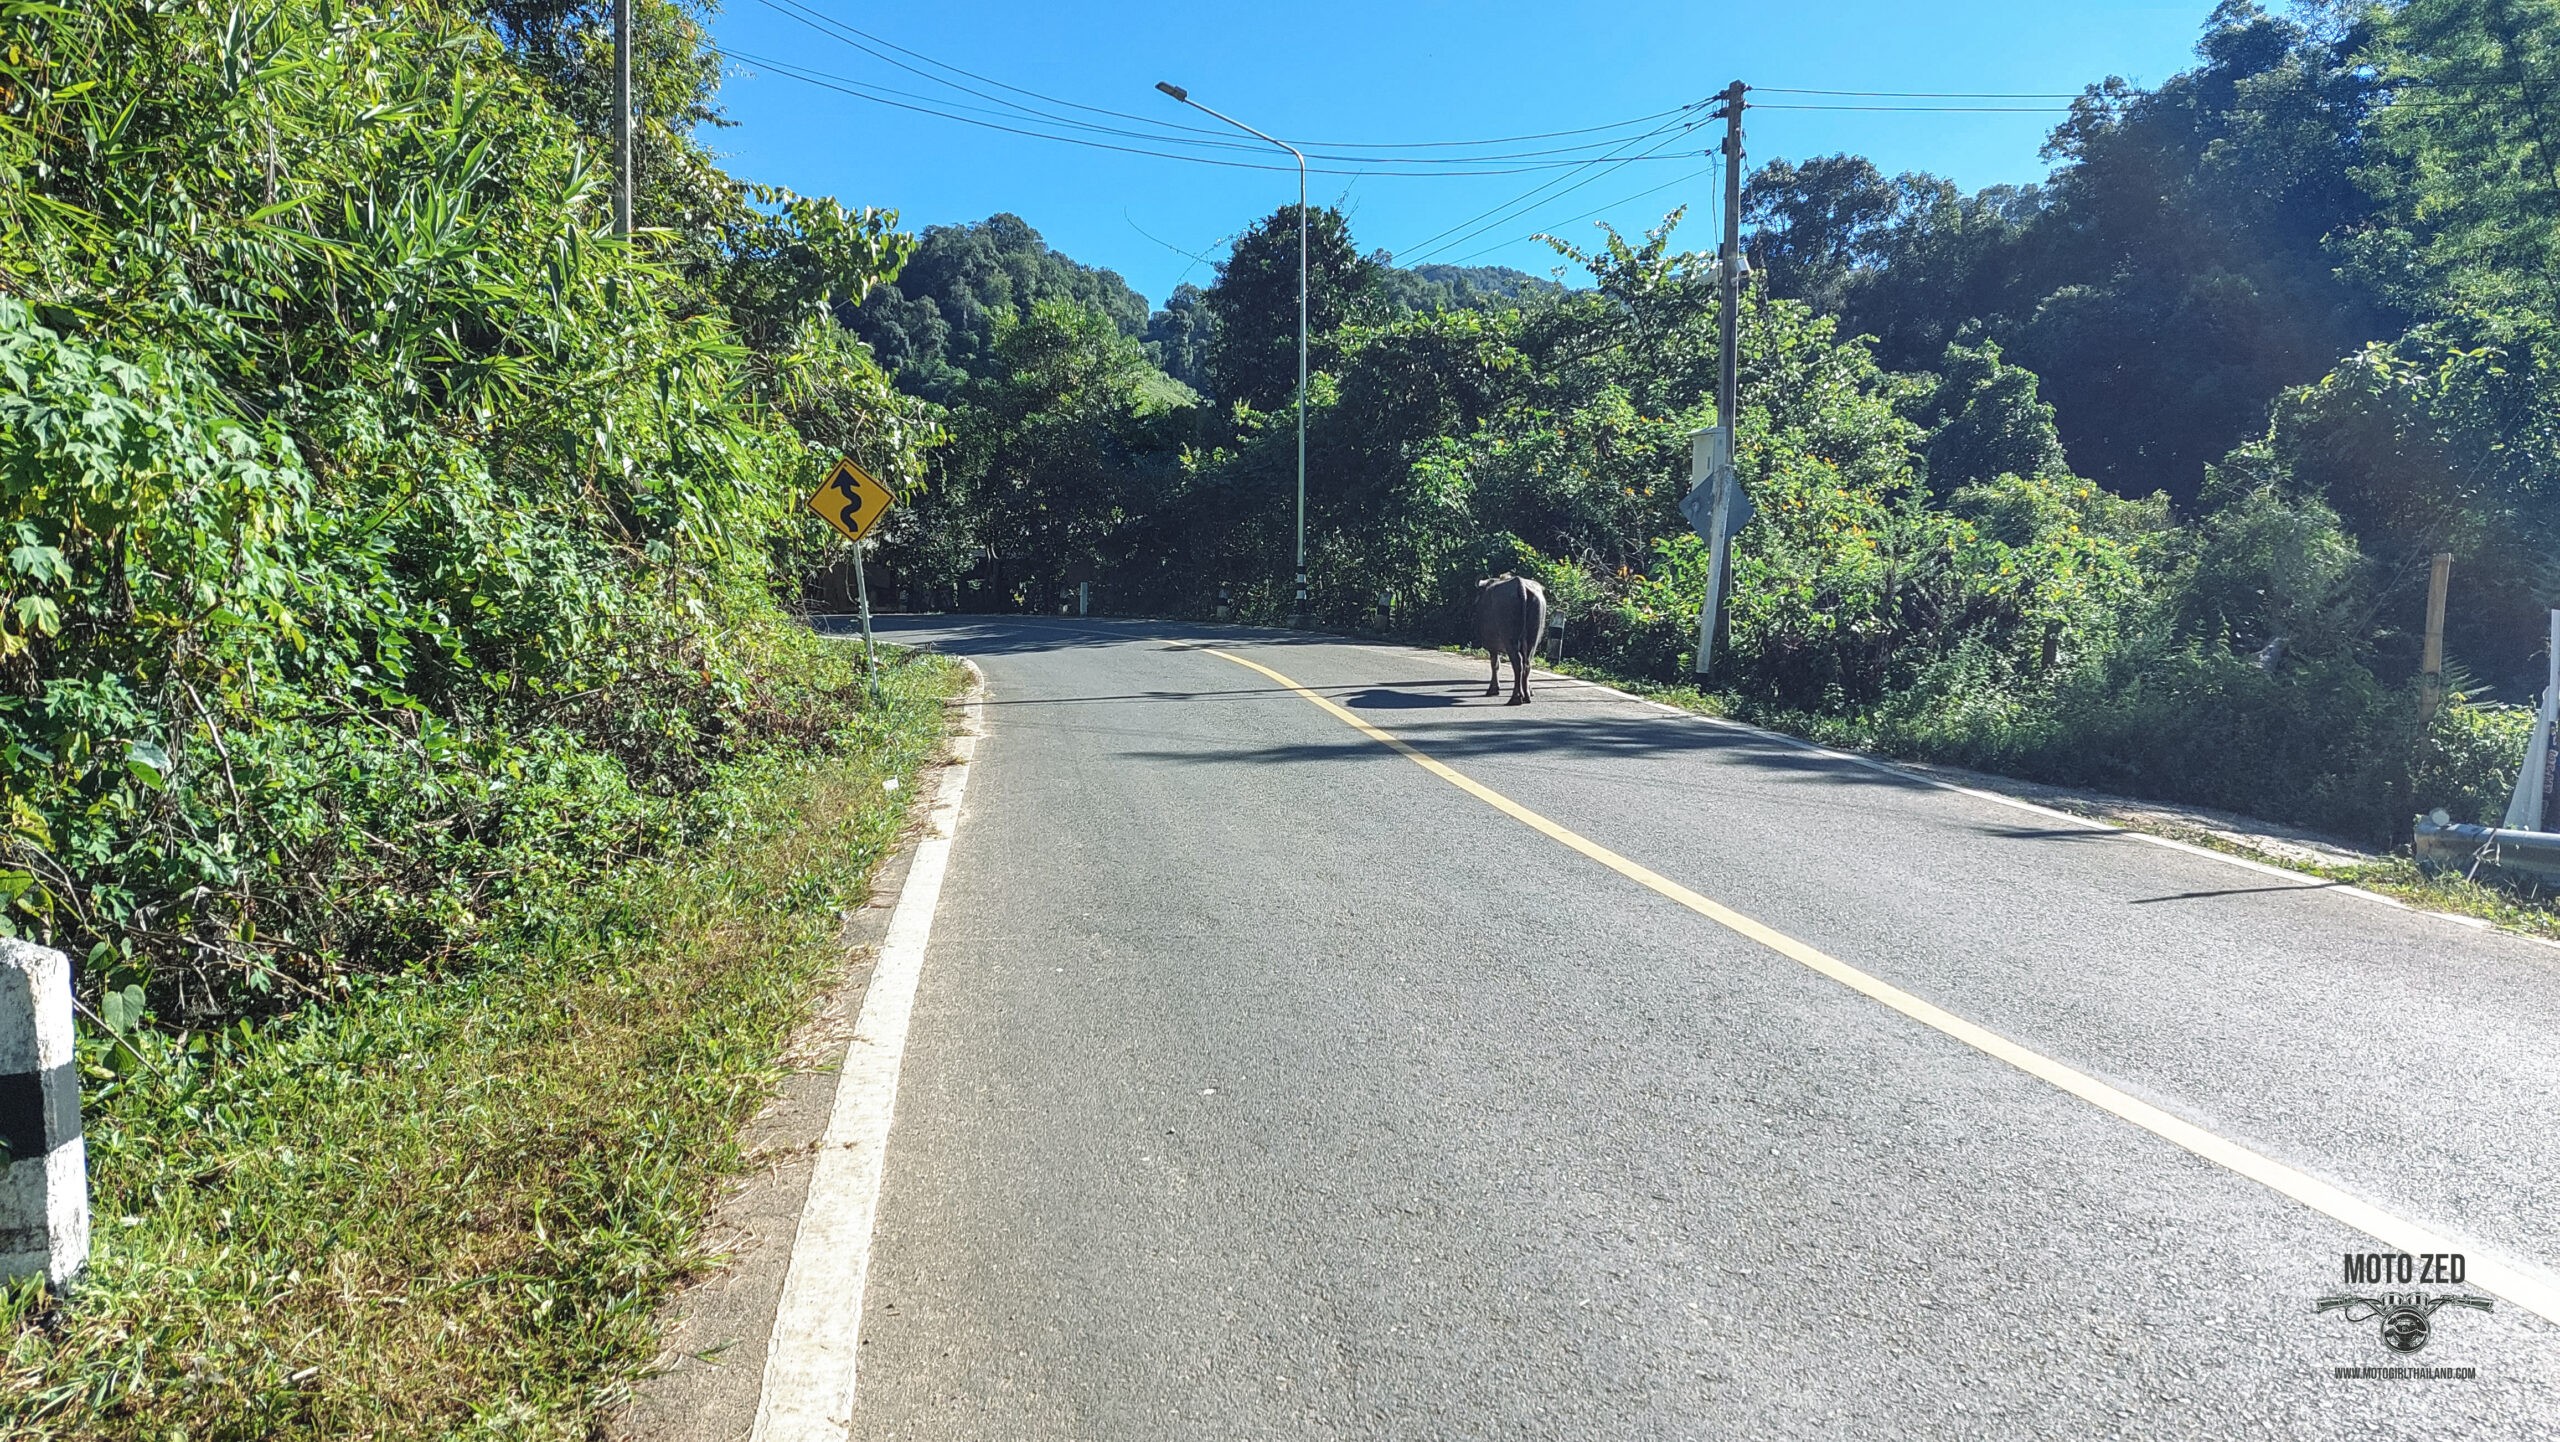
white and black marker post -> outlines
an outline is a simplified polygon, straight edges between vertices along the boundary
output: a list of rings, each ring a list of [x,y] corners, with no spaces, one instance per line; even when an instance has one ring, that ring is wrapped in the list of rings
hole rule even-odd
[[[0,1279],[39,1276],[58,1286],[80,1270],[88,1258],[90,1219],[74,1047],[69,965],[63,953],[13,938],[0,937],[0,1144],[7,1158],[6,1184],[0,1184]]]

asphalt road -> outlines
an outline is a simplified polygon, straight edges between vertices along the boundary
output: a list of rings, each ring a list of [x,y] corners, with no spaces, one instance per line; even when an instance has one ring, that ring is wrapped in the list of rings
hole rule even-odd
[[[2514,1304],[2440,1312],[2422,1354],[2386,1352],[2376,1325],[2313,1312],[2372,1238],[1750,940],[1491,805],[1219,650],[1260,663],[1557,826],[1981,1027],[2391,1213],[2552,1277],[2560,1236],[2560,950],[1912,781],[1549,677],[1525,710],[1483,699],[1481,662],[1407,649],[1195,626],[925,617],[881,629],[979,661],[989,679],[986,726],[914,1013],[865,1301],[855,1436],[874,1439],[2560,1436],[2560,1328]],[[2476,1368],[2470,1378],[2340,1378],[2340,1366]]]

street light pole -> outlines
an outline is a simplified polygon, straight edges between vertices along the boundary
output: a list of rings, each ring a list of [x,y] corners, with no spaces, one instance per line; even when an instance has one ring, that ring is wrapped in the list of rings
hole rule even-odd
[[[1305,623],[1310,602],[1306,561],[1306,407],[1308,372],[1308,284],[1309,224],[1306,157],[1293,146],[1191,99],[1185,89],[1167,82],[1158,82],[1155,88],[1178,101],[1291,153],[1299,167],[1299,209],[1301,225],[1299,268],[1299,330],[1297,396],[1297,464],[1295,566],[1295,594],[1291,618],[1293,625]]]

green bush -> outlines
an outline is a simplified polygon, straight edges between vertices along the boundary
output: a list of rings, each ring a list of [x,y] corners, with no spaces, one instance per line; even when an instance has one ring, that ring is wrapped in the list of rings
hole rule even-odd
[[[2385,845],[2393,839],[2414,726],[2414,705],[2406,693],[2382,686],[2361,666],[2335,660],[2296,663],[2274,673],[2212,646],[2130,643],[2046,679],[2021,682],[1986,646],[1968,645],[1925,670],[1916,684],[1827,734],[1904,754],[2060,784],[2221,808]]]
[[[2454,822],[2500,825],[2523,763],[2534,720],[2533,709],[2515,706],[2474,705],[2456,694],[2439,709],[2421,739],[2413,781],[2414,805],[2421,814],[2441,807]]]
[[[676,1283],[707,1264],[698,1229],[740,1156],[738,1130],[772,1092],[785,1039],[842,963],[841,911],[899,839],[916,779],[940,751],[944,700],[966,677],[952,664],[920,655],[887,664],[878,700],[866,700],[851,646],[813,640],[785,658],[813,679],[800,719],[824,745],[768,749],[715,767],[700,800],[723,817],[716,833],[655,859],[523,889],[469,973],[358,978],[345,998],[256,1024],[84,1039],[84,1102],[97,1229],[87,1273],[68,1306],[25,1283],[0,1292],[2,1431],[13,1439],[546,1438],[590,1438],[650,1359],[658,1305]],[[97,1064],[132,1059],[112,1081]]]
[[[351,974],[467,960],[494,917],[557,883],[663,847],[696,823],[685,800],[726,756],[802,736],[807,665],[776,600],[815,559],[799,497],[835,447],[859,447],[895,476],[932,429],[824,319],[824,303],[893,270],[904,245],[881,214],[735,186],[683,236],[616,239],[597,152],[471,13],[431,3],[387,9],[287,0],[252,18],[209,1],[65,8],[0,0],[12,34],[0,68],[0,259],[13,294],[0,298],[0,727],[0,924],[78,953],[84,993],[137,988],[167,1021],[342,992]]]

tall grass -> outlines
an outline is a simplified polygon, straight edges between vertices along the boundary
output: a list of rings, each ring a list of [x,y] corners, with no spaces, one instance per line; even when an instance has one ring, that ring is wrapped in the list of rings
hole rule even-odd
[[[655,1304],[696,1261],[693,1239],[717,1178],[737,1164],[735,1133],[773,1086],[782,1045],[821,977],[840,962],[840,909],[860,904],[871,872],[901,831],[906,779],[935,757],[956,667],[920,656],[887,667],[883,704],[866,710],[841,683],[801,746],[771,748],[723,766],[694,809],[718,821],[697,846],[555,887],[503,928],[471,969],[363,982],[344,1002],[206,1034],[144,1034],[140,1064],[107,1071],[107,1043],[89,1039],[89,1128],[98,1229],[92,1269],[59,1306],[23,1288],[0,1311],[10,1336],[0,1406],[7,1435],[44,1438],[581,1437],[649,1355]]]

